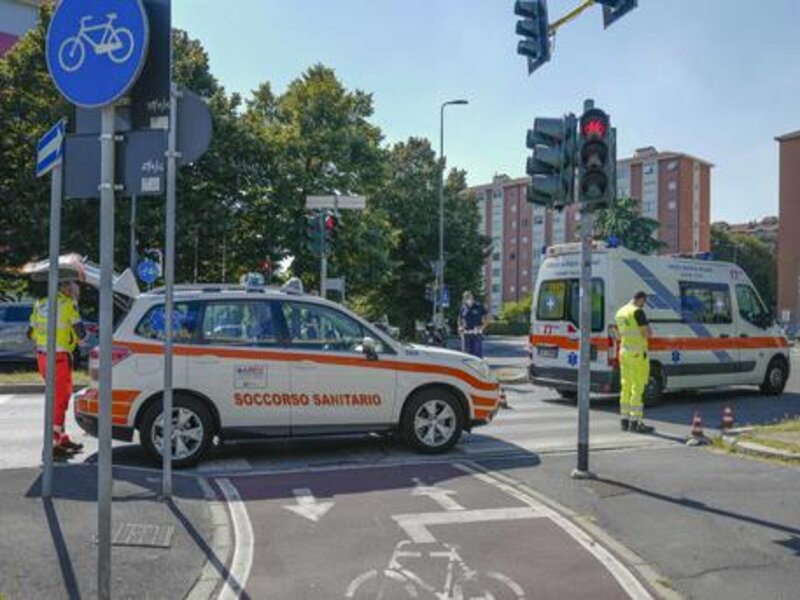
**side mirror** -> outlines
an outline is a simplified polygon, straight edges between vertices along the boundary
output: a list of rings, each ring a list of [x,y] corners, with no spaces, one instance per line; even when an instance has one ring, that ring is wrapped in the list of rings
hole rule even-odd
[[[364,354],[368,360],[374,361],[378,360],[377,345],[375,340],[369,336],[365,336],[362,341],[361,347]]]

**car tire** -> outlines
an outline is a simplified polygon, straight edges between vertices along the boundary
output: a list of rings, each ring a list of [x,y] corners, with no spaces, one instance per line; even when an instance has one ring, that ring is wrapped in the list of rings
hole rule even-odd
[[[402,434],[407,444],[417,451],[426,454],[435,454],[444,452],[453,447],[460,437],[464,427],[464,415],[461,405],[454,395],[446,390],[437,388],[419,392],[413,395],[405,408],[400,426]]]
[[[764,380],[760,387],[760,391],[765,395],[779,395],[783,393],[788,379],[788,368],[785,360],[780,357],[775,357],[769,363],[766,371]]]
[[[664,389],[665,385],[663,373],[660,366],[655,363],[651,363],[648,382],[645,388],[643,401],[646,407],[653,407],[659,405],[663,398]]]
[[[562,399],[572,401],[576,401],[578,394],[577,390],[565,389],[556,389],[556,391]]]
[[[182,453],[181,457],[173,456],[172,466],[177,469],[194,466],[201,460],[211,445],[215,434],[213,418],[207,406],[199,399],[189,396],[176,394],[173,401],[173,425],[174,431],[180,431],[179,426],[175,421],[176,417],[184,422],[183,433],[179,435],[183,448],[176,447],[172,450]],[[150,458],[157,464],[161,464],[163,459],[160,451],[157,447],[155,439],[161,426],[162,401],[158,400],[149,406],[143,416],[139,431],[142,445]]]

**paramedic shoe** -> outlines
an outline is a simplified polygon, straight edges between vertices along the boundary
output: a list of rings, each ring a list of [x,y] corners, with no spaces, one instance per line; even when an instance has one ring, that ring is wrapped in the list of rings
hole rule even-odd
[[[83,450],[83,444],[77,443],[72,441],[69,437],[65,435],[60,442],[59,446],[71,452],[79,452]]]
[[[74,456],[74,453],[65,447],[61,445],[53,445],[53,457],[54,461],[61,462],[65,461]]]
[[[629,431],[637,433],[646,434],[654,432],[654,427],[645,425],[644,423],[639,421],[640,422],[631,422]]]
[[[628,419],[621,419],[621,430],[624,431],[628,431],[630,422]]]

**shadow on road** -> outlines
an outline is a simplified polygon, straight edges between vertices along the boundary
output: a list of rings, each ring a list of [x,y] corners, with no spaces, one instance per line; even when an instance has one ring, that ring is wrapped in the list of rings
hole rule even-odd
[[[64,584],[64,589],[70,600],[76,600],[81,597],[79,587],[69,552],[52,499],[43,499],[43,505],[49,530],[52,538],[54,548],[56,552]]]

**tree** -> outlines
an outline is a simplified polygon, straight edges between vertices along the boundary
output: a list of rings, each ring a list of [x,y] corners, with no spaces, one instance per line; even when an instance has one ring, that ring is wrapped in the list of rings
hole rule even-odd
[[[711,251],[718,260],[733,262],[739,265],[748,275],[764,301],[768,307],[774,310],[776,306],[777,259],[769,245],[756,237],[740,234],[731,234],[722,227],[711,226]]]
[[[595,239],[604,240],[614,236],[618,239],[620,244],[631,250],[644,254],[655,254],[667,245],[652,236],[659,229],[660,225],[658,221],[642,216],[639,200],[627,197],[618,199],[611,207],[598,211],[595,215]]]

